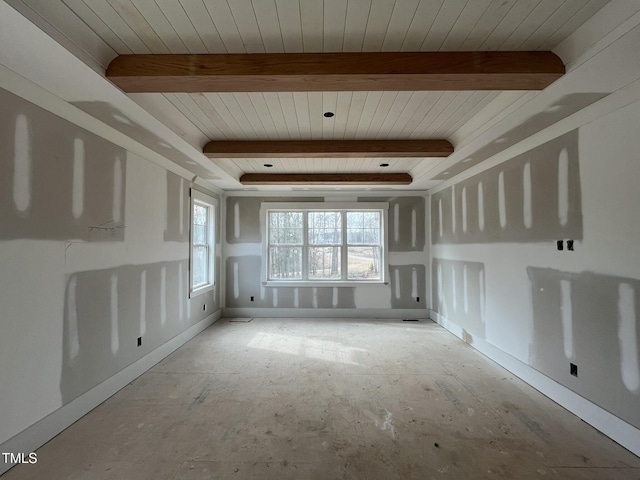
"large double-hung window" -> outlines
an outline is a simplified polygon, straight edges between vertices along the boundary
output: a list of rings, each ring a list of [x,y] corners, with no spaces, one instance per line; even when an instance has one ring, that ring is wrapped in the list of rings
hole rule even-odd
[[[385,255],[387,204],[383,203],[354,204],[334,206],[330,204],[302,204],[300,208],[276,204],[263,203],[263,216],[266,227],[265,258],[263,276],[267,283],[306,283],[357,282],[384,283],[386,270]]]

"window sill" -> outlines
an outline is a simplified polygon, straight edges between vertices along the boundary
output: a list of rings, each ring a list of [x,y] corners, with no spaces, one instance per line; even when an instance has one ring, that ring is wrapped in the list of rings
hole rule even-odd
[[[211,291],[215,288],[215,284],[209,284],[207,285],[206,285],[190,291],[189,294],[189,298],[193,298]]]
[[[376,280],[376,281],[294,281],[262,281],[260,285],[267,287],[351,287],[374,286],[385,286],[389,285],[389,282],[381,281]]]

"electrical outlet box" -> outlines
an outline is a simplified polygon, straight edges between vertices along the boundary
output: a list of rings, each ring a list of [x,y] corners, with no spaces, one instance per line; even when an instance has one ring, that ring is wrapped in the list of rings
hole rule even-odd
[[[576,364],[570,363],[570,374],[573,376],[578,377],[578,368]]]

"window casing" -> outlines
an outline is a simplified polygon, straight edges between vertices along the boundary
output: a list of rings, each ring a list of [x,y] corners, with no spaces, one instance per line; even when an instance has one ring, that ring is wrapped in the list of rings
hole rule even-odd
[[[386,257],[386,230],[388,203],[309,203],[299,204],[263,203],[261,218],[264,224],[263,259],[262,283],[272,285],[320,285],[364,283],[368,284],[385,283],[387,270]]]
[[[215,220],[217,205],[217,200],[196,190],[191,189],[191,198],[190,247],[190,297],[204,293],[213,289],[215,285]]]

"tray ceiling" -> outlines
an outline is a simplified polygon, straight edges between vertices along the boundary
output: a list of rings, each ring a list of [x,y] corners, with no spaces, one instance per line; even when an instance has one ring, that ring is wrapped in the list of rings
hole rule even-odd
[[[65,0],[7,0],[13,6],[101,74],[116,55],[129,54],[279,53],[551,50],[606,4],[607,0],[249,0]],[[499,91],[329,91],[321,92],[138,93],[128,95],[200,151],[209,140],[259,140],[448,139],[471,120],[480,125],[484,114],[490,120],[491,104],[502,95]],[[441,172],[441,159],[400,158],[382,162],[379,158],[319,159],[292,158],[284,159],[210,159],[238,180],[244,173],[300,173],[378,173],[382,170],[411,173],[416,184],[400,188],[425,187]],[[232,182],[222,188],[243,188]],[[518,93],[507,97],[517,102]],[[335,114],[327,119],[324,112]]]

